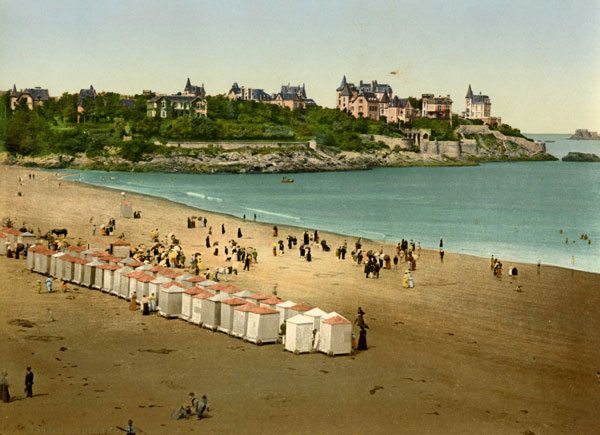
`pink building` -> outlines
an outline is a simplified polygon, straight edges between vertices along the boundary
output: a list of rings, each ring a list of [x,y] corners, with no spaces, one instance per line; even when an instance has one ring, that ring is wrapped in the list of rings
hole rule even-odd
[[[440,96],[436,97],[432,94],[422,94],[422,109],[421,116],[425,118],[438,119],[451,119],[452,100],[449,95],[444,97]]]

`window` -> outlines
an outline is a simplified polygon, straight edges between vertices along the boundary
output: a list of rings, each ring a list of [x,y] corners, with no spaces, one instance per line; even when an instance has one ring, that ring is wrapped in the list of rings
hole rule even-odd
[[[361,113],[363,110],[363,106],[359,106],[359,109],[358,109]]]
[[[162,110],[161,112],[161,116],[162,118],[166,118],[167,115],[165,110]]]

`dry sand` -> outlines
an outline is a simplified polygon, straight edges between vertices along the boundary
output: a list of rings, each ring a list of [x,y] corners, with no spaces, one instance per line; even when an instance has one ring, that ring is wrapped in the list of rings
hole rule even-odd
[[[50,173],[36,171],[36,180],[19,187],[17,177],[28,173],[27,169],[0,167],[0,217],[10,216],[37,229],[68,228],[71,241],[91,239],[91,216],[98,225],[115,216],[118,232],[134,243],[149,242],[149,231],[158,226],[162,236],[171,231],[181,238],[186,253],[202,252],[206,266],[224,265],[223,253],[218,259],[203,246],[208,228],[186,229],[186,215],[206,215],[216,241],[227,242],[241,226],[244,245],[258,247],[258,264],[229,280],[239,288],[270,294],[275,283],[280,297],[339,312],[353,321],[358,305],[366,312],[369,350],[350,356],[330,358],[322,354],[296,356],[284,351],[282,345],[257,346],[184,323],[129,311],[125,300],[72,285],[69,293],[38,294],[34,286],[40,276],[25,269],[25,261],[0,257],[0,368],[8,371],[14,403],[0,403],[0,433],[120,433],[115,426],[125,426],[129,417],[143,433],[388,433],[500,434],[597,433],[600,422],[600,381],[595,374],[600,370],[600,275],[544,266],[538,276],[535,265],[518,264],[520,277],[496,279],[490,271],[489,259],[447,253],[443,265],[435,251],[423,251],[414,274],[416,288],[404,289],[401,285],[402,271],[382,271],[380,279],[367,279],[349,258],[339,263],[332,252],[313,249],[313,263],[301,262],[296,250],[273,258],[271,225],[246,222],[149,197],[127,194],[136,210],[142,210],[142,220],[119,219],[120,192],[60,181]],[[211,411],[205,420],[170,421],[170,413],[186,400],[189,392],[208,395]],[[23,398],[24,369],[30,364],[35,374],[34,399]],[[323,233],[330,246],[336,247],[346,238]],[[280,227],[280,239],[291,233],[300,236],[303,229]],[[52,308],[56,322],[48,322],[47,309]],[[366,248],[379,248],[382,243],[366,241]],[[20,327],[16,319],[28,320],[32,324]],[[220,236],[220,223],[225,223],[227,234]],[[385,245],[386,252],[393,253],[392,245]],[[520,283],[524,293],[514,291]]]

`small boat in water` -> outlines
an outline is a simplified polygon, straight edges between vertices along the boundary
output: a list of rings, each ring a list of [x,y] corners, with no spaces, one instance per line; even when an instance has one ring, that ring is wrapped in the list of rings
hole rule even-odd
[[[281,182],[284,183],[294,183],[294,179],[290,179],[285,176],[284,175]]]

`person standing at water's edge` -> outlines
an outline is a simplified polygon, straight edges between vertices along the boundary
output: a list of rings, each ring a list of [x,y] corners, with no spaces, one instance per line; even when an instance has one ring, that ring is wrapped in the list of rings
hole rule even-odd
[[[31,367],[27,367],[27,369],[25,379],[25,387],[26,397],[28,398],[32,398],[33,396],[32,390],[34,375],[31,370]]]

